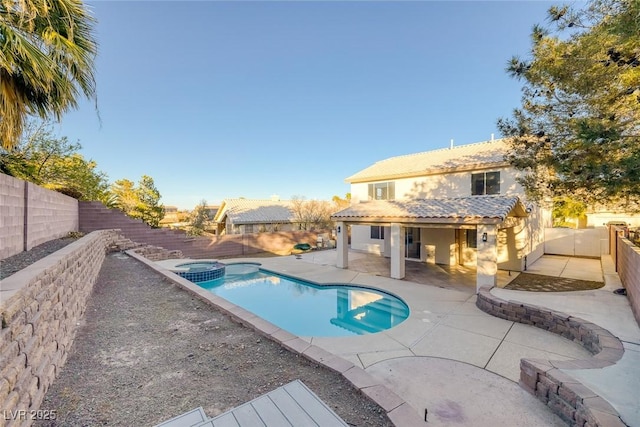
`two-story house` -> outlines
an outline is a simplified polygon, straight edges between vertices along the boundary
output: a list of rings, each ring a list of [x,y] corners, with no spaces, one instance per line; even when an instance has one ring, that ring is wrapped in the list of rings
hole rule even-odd
[[[348,226],[350,230],[351,250],[370,252],[391,258],[391,278],[404,278],[405,260],[451,265],[458,264],[477,267],[477,286],[495,285],[497,269],[521,271],[543,254],[544,226],[550,219],[536,204],[525,202],[524,191],[516,180],[522,174],[503,159],[508,148],[503,139],[484,142],[395,157],[377,162],[346,179],[351,185],[352,203],[350,207],[333,215],[337,232],[338,267],[346,268],[348,264]]]

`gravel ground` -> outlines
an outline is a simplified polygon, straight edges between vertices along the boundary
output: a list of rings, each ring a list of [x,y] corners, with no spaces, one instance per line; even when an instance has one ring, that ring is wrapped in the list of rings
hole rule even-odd
[[[563,292],[598,289],[604,286],[604,282],[599,282],[543,275],[526,273],[522,272],[516,278],[507,285],[505,289],[526,291],[535,292]]]
[[[119,252],[106,257],[67,361],[60,374],[47,393],[41,409],[57,411],[56,421],[36,422],[35,426],[143,426],[151,426],[201,405],[209,416],[215,416],[295,379],[300,379],[351,426],[393,426],[382,409],[351,386],[342,376],[292,353],[248,328],[236,323],[216,309],[193,297],[147,267]]]
[[[39,260],[77,240],[77,237],[67,237],[49,241],[35,247],[28,251],[22,252],[7,258],[0,260],[0,280],[1,280],[15,273]]]

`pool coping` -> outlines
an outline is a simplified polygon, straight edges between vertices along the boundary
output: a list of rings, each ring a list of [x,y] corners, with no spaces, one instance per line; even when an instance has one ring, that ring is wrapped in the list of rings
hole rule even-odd
[[[132,250],[124,252],[159,273],[176,285],[190,293],[202,301],[219,309],[236,321],[250,328],[269,339],[276,342],[290,351],[340,374],[356,388],[383,409],[392,423],[403,427],[424,426],[424,421],[416,414],[414,409],[403,399],[362,368],[343,358],[318,347],[256,315],[206,290],[173,272],[162,264],[148,259]]]

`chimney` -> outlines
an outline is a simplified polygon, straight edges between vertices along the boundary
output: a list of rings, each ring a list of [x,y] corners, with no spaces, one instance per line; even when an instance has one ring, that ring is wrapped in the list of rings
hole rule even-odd
[[[454,139],[451,139],[450,142],[450,149],[453,149],[454,143]]]
[[[494,139],[494,133],[491,133],[491,140],[493,143]]]

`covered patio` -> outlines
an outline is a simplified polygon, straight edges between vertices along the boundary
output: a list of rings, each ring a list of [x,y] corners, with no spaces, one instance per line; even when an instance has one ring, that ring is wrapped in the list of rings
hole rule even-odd
[[[475,265],[469,267],[475,270],[476,290],[483,286],[497,286],[498,264],[507,270],[521,271],[527,245],[526,224],[527,210],[518,197],[492,196],[472,196],[446,199],[421,199],[401,201],[380,200],[357,203],[333,215],[332,219],[336,222],[337,268],[349,268],[349,227],[358,225],[387,227],[390,231],[384,241],[383,256],[389,259],[389,278],[402,279],[407,276],[406,245],[406,230],[411,229],[427,230],[438,238],[428,247],[435,252],[435,267],[457,269],[464,264],[461,253],[461,232],[472,235],[474,244]],[[420,260],[425,262],[427,247],[423,242],[420,246],[418,254]]]

